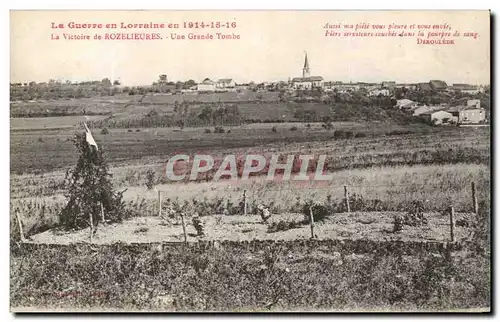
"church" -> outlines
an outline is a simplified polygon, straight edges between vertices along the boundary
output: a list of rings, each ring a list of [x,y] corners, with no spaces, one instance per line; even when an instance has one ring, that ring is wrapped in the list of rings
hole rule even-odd
[[[310,69],[307,54],[306,52],[305,57],[304,65],[302,73],[302,77],[296,77],[292,79],[292,84],[294,89],[305,89],[309,90],[313,88],[322,88],[323,86],[323,77],[319,76],[310,76]]]

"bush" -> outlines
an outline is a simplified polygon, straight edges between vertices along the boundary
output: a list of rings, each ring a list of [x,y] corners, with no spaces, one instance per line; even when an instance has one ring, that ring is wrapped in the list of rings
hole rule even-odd
[[[272,233],[280,231],[286,231],[291,229],[300,228],[300,227],[305,224],[302,222],[298,222],[294,221],[288,222],[281,220],[278,222],[272,222],[268,227],[267,231],[268,233]]]
[[[82,229],[90,225],[89,215],[91,216],[95,228],[101,219],[101,207],[103,207],[107,219],[111,222],[117,222],[122,220],[127,214],[122,198],[123,192],[115,192],[112,186],[111,177],[106,160],[104,158],[101,150],[98,151],[88,145],[85,134],[76,134],[74,140],[75,146],[79,155],[79,158],[75,167],[67,171],[65,179],[65,186],[67,189],[65,196],[68,201],[66,205],[59,215],[60,224],[67,229]]]
[[[408,213],[404,216],[403,220],[403,224],[409,226],[414,226],[412,227],[426,225],[428,221],[427,220],[427,219],[424,215],[424,206],[423,202],[419,201],[413,201],[410,206]]]
[[[333,127],[333,125],[330,117],[325,117],[323,120],[323,122],[322,127],[327,130],[331,130]]]
[[[136,229],[135,229],[133,233],[144,233],[150,230],[149,229],[148,227],[140,227]]]
[[[204,133],[209,133],[207,134],[211,133],[211,130],[207,128],[204,130]]]
[[[216,126],[214,129],[214,133],[225,133],[225,132],[224,128],[220,126]]]
[[[148,169],[146,173],[146,180],[145,184],[148,190],[152,190],[154,188],[155,180],[155,174],[153,170],[152,169]]]
[[[273,126],[271,130],[274,134],[275,132],[276,134],[277,130],[276,126]]]
[[[333,213],[333,209],[332,209],[331,205],[326,205],[323,203],[314,201],[310,201],[306,203],[305,203],[302,209],[302,214],[304,215],[304,219],[303,223],[305,224],[309,224],[310,222],[310,211],[312,210],[315,222],[319,222],[324,220],[325,218]]]
[[[388,136],[392,136],[405,135],[414,133],[412,131],[404,130],[392,130],[394,131],[386,132],[385,135]]]
[[[297,131],[297,127],[296,126],[292,126],[290,129],[290,131]]]
[[[133,130],[131,129],[126,130],[129,132],[133,132]]]
[[[362,138],[367,136],[366,133],[362,132],[358,132],[355,134],[355,138]]]
[[[402,230],[403,226],[403,220],[400,215],[396,215],[395,217],[394,215],[393,229],[392,233],[400,232]]]
[[[197,236],[204,236],[204,225],[201,219],[202,218],[196,217],[195,216],[192,220],[193,224],[194,227],[197,232]]]
[[[342,130],[337,130],[335,131],[334,132],[334,139],[341,139],[345,138],[345,132]]]
[[[103,128],[100,133],[100,134],[105,135],[109,134],[109,132],[107,128]]]
[[[136,129],[135,133],[136,132],[140,132],[140,129]]]

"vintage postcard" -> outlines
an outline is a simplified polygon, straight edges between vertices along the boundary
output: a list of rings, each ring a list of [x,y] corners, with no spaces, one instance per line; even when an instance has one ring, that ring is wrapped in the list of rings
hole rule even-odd
[[[10,11],[10,310],[14,312],[272,312],[295,311],[322,312],[491,312],[490,204],[491,200],[490,152],[490,11],[62,11]]]

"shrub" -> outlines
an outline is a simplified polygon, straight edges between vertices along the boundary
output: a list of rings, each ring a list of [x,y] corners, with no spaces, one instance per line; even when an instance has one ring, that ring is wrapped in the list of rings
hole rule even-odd
[[[291,229],[300,228],[304,223],[302,222],[298,222],[294,221],[288,222],[281,220],[278,222],[272,222],[268,227],[267,231],[268,233],[272,233],[280,231],[286,231]]]
[[[345,132],[342,130],[337,130],[335,131],[334,132],[334,139],[341,139],[345,138]]]
[[[275,132],[276,134],[277,130],[276,126],[273,126],[271,130],[274,134]]]
[[[152,169],[148,169],[146,173],[146,180],[145,184],[148,190],[152,190],[154,186],[155,182],[155,174],[153,170]]]
[[[310,201],[306,203],[305,203],[302,209],[302,214],[304,215],[304,219],[303,223],[305,224],[309,224],[310,222],[310,211],[312,210],[315,222],[319,222],[324,220],[325,218],[333,213],[333,209],[332,209],[331,205],[326,205],[323,203],[315,201]]]
[[[367,136],[366,133],[362,132],[358,132],[355,134],[355,138],[362,138]]]
[[[292,126],[290,129],[290,131],[297,131],[297,126]]]
[[[427,224],[427,219],[424,215],[423,210],[424,212],[424,206],[423,202],[419,201],[413,201],[410,206],[408,213],[404,216],[403,220],[403,224],[409,226],[419,226]]]
[[[412,131],[404,130],[392,130],[394,131],[386,132],[385,135],[388,136],[392,136],[403,135],[410,134],[414,133]]]
[[[207,128],[203,131],[206,133],[211,133],[211,130]]]
[[[76,134],[74,140],[75,146],[79,155],[79,158],[75,167],[67,171],[65,179],[65,186],[67,189],[65,196],[68,201],[65,207],[61,212],[59,217],[61,225],[67,229],[80,229],[90,226],[89,214],[91,218],[96,227],[101,219],[101,206],[103,207],[107,219],[112,222],[121,221],[127,214],[122,198],[123,192],[115,192],[112,186],[111,177],[106,160],[104,158],[101,150],[98,151],[88,145],[85,134]]]
[[[126,130],[129,132],[133,132],[133,130],[131,129]]]
[[[327,117],[323,119],[323,122],[322,127],[327,130],[331,130],[333,128],[333,124],[332,123],[331,118]]]
[[[136,129],[135,133],[136,132],[140,132],[140,129]]]
[[[401,231],[403,227],[403,220],[400,215],[396,215],[395,217],[394,215],[393,230],[392,232],[395,233]]]
[[[214,133],[225,133],[225,132],[224,128],[220,126],[216,126],[214,129]]]
[[[103,128],[100,133],[100,134],[105,135],[109,134],[109,132],[107,128]]]
[[[134,233],[144,233],[150,230],[149,229],[148,227],[140,227],[136,229],[135,228]]]
[[[204,226],[202,220],[198,217],[194,217],[192,220],[194,226],[198,236],[204,236]]]

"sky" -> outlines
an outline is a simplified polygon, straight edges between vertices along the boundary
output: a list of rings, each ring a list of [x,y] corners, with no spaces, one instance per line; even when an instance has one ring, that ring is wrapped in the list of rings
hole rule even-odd
[[[350,81],[379,82],[387,80],[412,83],[440,79],[450,83],[490,84],[490,28],[488,11],[11,11],[10,32],[11,82],[46,81],[50,79],[79,81],[84,80],[118,79],[125,85],[145,85],[157,81],[159,74],[166,74],[171,81],[192,79],[198,82],[206,79],[233,78],[237,83],[287,80],[301,75],[306,50],[312,75],[322,76],[327,81]],[[415,37],[325,37],[325,23],[334,24],[382,24],[386,25],[435,24],[449,24],[453,31],[479,33],[478,38],[464,37],[456,38],[454,45],[418,45]],[[68,28],[69,22],[86,23],[175,23],[191,22],[236,22],[236,28],[212,29],[101,29],[85,30]],[[62,38],[62,34],[88,35],[127,32],[151,32],[161,34],[162,40],[135,41],[131,40],[51,40],[52,33]],[[171,33],[188,36],[191,32],[202,34],[219,32],[240,35],[240,40],[171,40]],[[52,29],[51,23],[66,25],[65,29]]]

